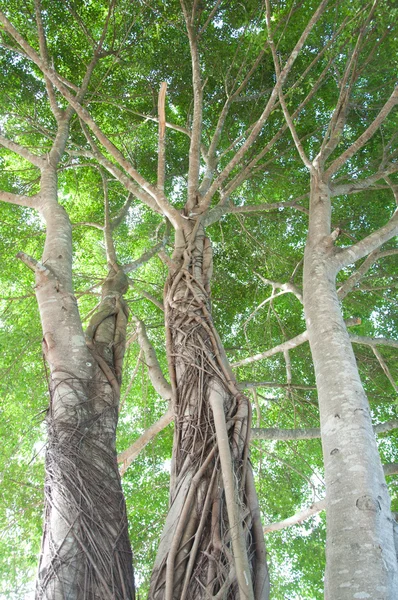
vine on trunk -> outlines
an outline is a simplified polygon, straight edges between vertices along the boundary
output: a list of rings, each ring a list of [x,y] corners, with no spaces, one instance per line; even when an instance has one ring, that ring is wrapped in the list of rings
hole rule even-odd
[[[209,295],[209,284],[212,267],[211,248],[199,218],[177,246],[173,258],[177,268],[169,276],[165,293],[165,313],[167,332],[167,346],[175,409],[175,430],[170,493],[170,508],[160,545],[151,582],[150,598],[156,600],[192,600],[202,598],[252,598],[258,600],[268,598],[268,575],[265,557],[265,545],[248,453],[250,426],[250,405],[246,397],[239,391],[212,320]]]
[[[60,370],[52,374],[50,407],[47,417],[48,441],[46,456],[46,482],[45,487],[46,515],[41,558],[36,593],[36,599],[72,597],[87,600],[134,600],[134,582],[126,510],[116,458],[115,440],[120,392],[121,368],[124,352],[128,310],[122,297],[127,288],[127,279],[121,269],[111,269],[103,286],[101,303],[87,330],[87,344],[99,366],[92,381],[84,381]]]

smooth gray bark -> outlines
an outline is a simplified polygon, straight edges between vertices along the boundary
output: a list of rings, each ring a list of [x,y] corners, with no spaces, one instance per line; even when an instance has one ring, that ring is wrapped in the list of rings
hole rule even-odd
[[[354,354],[337,298],[335,279],[338,268],[335,259],[334,236],[330,234],[330,192],[320,173],[314,169],[311,180],[310,223],[304,263],[304,304],[307,327],[317,382],[325,472],[327,507],[327,527],[325,600],[351,600],[355,598],[378,600],[392,600],[398,596],[397,562],[394,546],[390,500],[372,427],[369,405],[360,380]]]

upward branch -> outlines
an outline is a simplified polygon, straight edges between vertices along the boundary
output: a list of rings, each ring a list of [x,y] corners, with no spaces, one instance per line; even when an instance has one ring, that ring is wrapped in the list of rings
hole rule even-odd
[[[351,246],[343,249],[337,249],[337,252],[333,260],[337,270],[339,270],[359,260],[378,248],[393,237],[398,234],[398,209],[396,209],[392,217],[385,225]]]
[[[294,125],[293,120],[288,110],[281,85],[278,92],[279,99],[286,121],[301,159],[305,166],[311,171],[312,164],[305,152]],[[271,49],[277,80],[281,74],[276,48],[273,39],[271,27],[271,15],[270,0],[266,0],[266,19],[269,44]]]
[[[329,0],[322,0],[317,9],[309,21],[280,73],[278,80],[273,89],[262,114],[252,128],[247,138],[233,157],[220,173],[208,190],[201,203],[201,213],[206,211],[214,195],[228,177],[233,170],[247,153],[259,135],[275,106],[279,93],[289,74],[293,65],[313,28],[320,18],[326,8]]]
[[[41,0],[35,0],[35,10],[38,33],[39,44],[41,57],[48,67],[50,66],[49,53],[48,55],[47,43],[43,23],[42,17]],[[54,88],[50,80],[45,76],[45,82],[50,105],[52,112],[58,123],[64,117],[64,112],[59,107],[57,102]]]
[[[159,124],[158,141],[158,166],[157,187],[164,194],[165,174],[165,135],[166,127],[165,104],[167,86],[167,82],[163,82],[160,89],[158,101],[158,120]]]
[[[398,103],[398,86],[396,86],[391,95],[380,111],[377,116],[369,126],[357,139],[351,146],[336,159],[334,160],[325,173],[325,178],[330,178],[335,173],[352,157],[367,143],[376,132],[392,110]]]
[[[122,153],[104,133],[91,116],[89,112],[81,104],[81,99],[77,96],[73,95],[70,90],[61,80],[56,72],[52,67],[48,67],[37,53],[19,33],[6,17],[3,12],[0,12],[0,22],[2,22],[6,31],[10,34],[42,72],[53,84],[68,102],[75,111],[79,117],[91,130],[103,146],[117,162],[143,190],[154,199],[165,216],[167,216],[177,230],[181,227],[181,218],[179,213],[166,199],[163,194],[159,194],[157,188],[148,182],[131,164]]]
[[[181,5],[186,25],[190,47],[192,68],[193,99],[194,103],[192,129],[189,153],[188,194],[188,199],[186,208],[188,213],[193,209],[197,202],[196,196],[198,192],[200,161],[201,134],[202,132],[202,115],[203,93],[200,69],[200,62],[197,33],[194,26],[195,18],[195,2],[192,17],[189,15],[187,6],[185,0],[181,0]]]
[[[26,148],[0,134],[0,144],[5,148],[14,152],[29,162],[40,169],[43,168],[45,163],[43,157],[38,156],[32,153]]]

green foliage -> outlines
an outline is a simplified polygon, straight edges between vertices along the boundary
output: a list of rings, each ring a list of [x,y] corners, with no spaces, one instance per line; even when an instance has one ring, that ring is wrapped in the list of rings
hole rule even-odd
[[[33,210],[0,202],[0,253],[3,265],[0,278],[1,432],[0,596],[10,599],[24,598],[34,579],[41,534],[44,420],[48,399],[45,368],[40,347],[42,334],[34,294],[34,275],[14,256],[20,249],[39,259],[45,240],[44,225]],[[229,198],[238,207],[298,199],[304,212],[286,208],[254,214],[227,214],[207,229],[215,252],[212,297],[215,324],[232,362],[266,350],[306,330],[302,306],[293,294],[280,295],[257,310],[270,296],[272,288],[262,278],[284,283],[294,275],[294,283],[300,288],[304,245],[307,231],[308,175],[300,160],[287,130],[253,168],[250,177]],[[189,130],[192,123],[191,57],[179,1],[119,1],[104,44],[105,55],[95,69],[84,103],[102,130],[151,184],[156,183],[157,155],[157,96],[161,81],[167,81],[167,119],[181,130],[167,129],[166,195],[178,209],[185,204],[190,138],[181,129]],[[220,138],[220,172],[250,133],[250,128],[263,111],[276,78],[267,39],[262,1],[221,3],[199,40],[203,83],[203,144],[208,145],[226,98],[241,82],[263,47],[265,52],[244,91],[234,101]],[[332,5],[311,34],[290,75],[286,87],[286,101],[292,113],[311,91],[330,60],[330,70],[314,96],[294,121],[308,156],[316,156],[340,93],[337,83],[353,50],[359,29],[366,16],[359,1]],[[97,162],[86,155],[90,149],[77,118],[73,116],[68,144],[59,169],[59,198],[73,223],[74,284],[84,324],[95,307],[106,272],[106,257],[102,231],[95,226],[104,224],[103,190]],[[324,495],[321,446],[319,440],[286,442],[258,441],[252,445],[252,458],[264,523],[282,520]],[[123,477],[140,599],[144,597],[168,503],[168,472],[172,441],[171,425],[144,449]],[[49,150],[55,134],[55,121],[47,101],[45,83],[38,69],[16,51],[16,43],[3,32],[0,65],[2,71],[1,134],[42,156]],[[393,90],[396,66],[396,9],[382,1],[358,61],[363,70],[352,91],[347,126],[328,162],[332,162],[364,131]],[[274,600],[321,599],[325,533],[324,516],[317,516],[295,528],[267,535]],[[92,53],[93,39],[98,40],[109,3],[101,0],[68,2],[45,1],[42,8],[49,53],[59,74],[79,86]],[[275,385],[286,383],[286,366],[282,354],[237,369],[238,380],[274,382],[275,386],[259,388],[252,401],[254,426],[287,428],[316,427],[319,423],[316,390],[285,389]],[[395,255],[378,260],[343,303],[344,317],[360,317],[361,324],[351,330],[359,335],[398,338]],[[153,390],[136,340],[130,342],[126,356],[122,394],[129,388],[119,419],[118,450],[124,450],[164,413],[166,405]],[[395,202],[389,185],[379,179],[376,189],[336,196],[333,202],[333,226],[342,228],[339,246],[351,244],[383,225],[390,217]],[[133,314],[143,320],[163,370],[167,374],[163,314],[140,293],[149,292],[160,301],[167,269],[157,256],[132,274],[126,299]],[[160,217],[134,198],[125,220],[113,235],[120,264],[136,260],[163,237],[165,228]],[[396,113],[391,114],[367,145],[340,169],[333,183],[338,185],[363,179],[377,171],[382,159],[396,163]],[[376,423],[396,418],[396,395],[370,348],[355,346],[358,364]],[[273,1],[274,33],[281,61],[285,61],[318,3],[313,0],[297,3]],[[3,147],[0,151],[0,190],[29,195],[38,192],[38,169]],[[37,30],[32,3],[15,0],[0,3],[19,32],[38,50]],[[293,385],[315,386],[308,344],[290,351]],[[282,110],[277,105],[245,159],[247,165],[284,126]],[[109,176],[110,216],[117,216],[128,194],[121,184]],[[397,431],[379,437],[382,462],[397,462]],[[382,347],[381,353],[396,382],[398,377],[393,348]],[[201,23],[205,24],[215,4],[202,1]],[[339,285],[357,269],[359,264],[343,269],[338,278]],[[306,73],[309,63],[320,54],[320,60]],[[233,169],[228,181],[238,174],[242,165]],[[392,495],[394,510],[398,510],[396,490]],[[391,174],[390,183],[398,185],[397,174]],[[134,335],[134,324],[129,325],[129,337]],[[165,250],[170,254],[172,235]],[[56,92],[60,106],[67,106]],[[392,241],[382,249],[395,247]]]

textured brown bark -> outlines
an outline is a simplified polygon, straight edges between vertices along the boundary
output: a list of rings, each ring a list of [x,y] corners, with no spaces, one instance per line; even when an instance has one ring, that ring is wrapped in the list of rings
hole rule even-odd
[[[360,380],[353,351],[340,308],[336,289],[335,278],[338,270],[337,251],[333,244],[335,236],[330,233],[330,192],[320,173],[312,173],[309,233],[304,260],[304,303],[307,327],[316,376],[320,413],[322,442],[325,468],[327,529],[325,595],[326,600],[351,600],[355,598],[368,598],[374,600],[392,600],[398,596],[397,565],[393,539],[393,526],[388,493],[373,431],[369,405]]]
[[[167,331],[167,347],[175,410],[175,434],[171,477],[170,508],[161,540],[152,577],[150,595],[151,600],[192,600],[212,597],[234,599],[247,598],[268,599],[268,575],[265,557],[265,546],[251,468],[248,459],[248,448],[250,432],[250,405],[238,388],[212,321],[209,294],[209,285],[212,265],[210,244],[198,219],[190,222],[184,233],[177,231],[176,248],[173,258],[176,268],[170,275],[165,289],[165,315]]]

